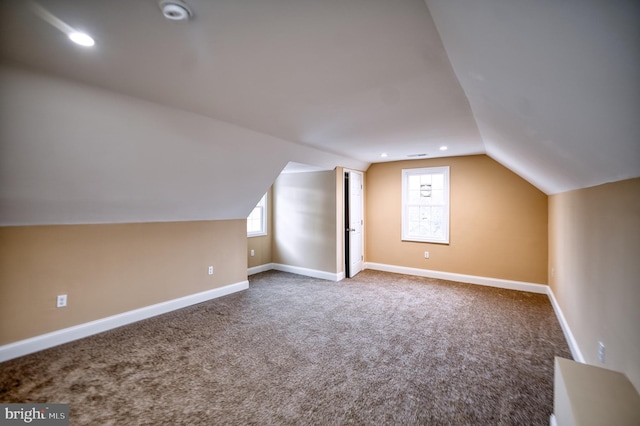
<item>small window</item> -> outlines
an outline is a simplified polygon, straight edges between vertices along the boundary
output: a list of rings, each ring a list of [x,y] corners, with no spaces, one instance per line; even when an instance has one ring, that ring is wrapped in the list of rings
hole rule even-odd
[[[267,213],[266,209],[267,197],[266,193],[260,200],[247,219],[247,233],[248,237],[261,236],[267,235],[266,218]]]
[[[402,240],[449,244],[449,166],[413,169],[402,169]]]

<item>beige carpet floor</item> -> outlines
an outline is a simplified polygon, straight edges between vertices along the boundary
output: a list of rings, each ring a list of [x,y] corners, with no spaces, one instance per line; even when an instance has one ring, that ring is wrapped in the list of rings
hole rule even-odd
[[[248,290],[0,364],[0,402],[70,402],[72,425],[270,425],[344,425],[548,425],[553,403],[553,356],[572,358],[548,298],[542,295],[367,270],[353,278],[337,283],[273,271],[251,276]]]

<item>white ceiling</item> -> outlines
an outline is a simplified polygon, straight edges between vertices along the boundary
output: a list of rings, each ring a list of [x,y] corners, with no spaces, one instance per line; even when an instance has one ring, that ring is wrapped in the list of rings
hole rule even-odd
[[[549,194],[640,176],[640,2],[635,0],[574,0],[552,1],[508,0],[427,0],[430,9],[459,80],[471,104],[487,153]]]
[[[65,34],[33,12],[26,0],[0,0],[0,58],[10,71],[0,74],[2,89],[0,199],[13,210],[0,221],[12,224],[33,213],[30,223],[237,218],[244,217],[287,162],[306,163],[327,170],[337,165],[365,169],[369,163],[405,159],[413,153],[433,157],[486,153],[549,194],[640,176],[640,2],[632,0],[568,0],[560,2],[521,0],[370,0],[186,0],[196,15],[191,22],[171,22],[163,19],[156,0],[41,0],[38,4],[69,26],[89,32],[97,41],[92,49],[70,44]],[[118,158],[133,146],[139,162],[160,160],[167,167],[176,156],[184,162],[174,172]],[[100,134],[92,134],[88,126],[79,131],[74,118],[84,116]],[[101,174],[86,180],[88,164],[82,150]],[[223,198],[230,207],[201,199],[202,191],[210,191],[208,200]],[[226,180],[224,188],[202,183]],[[251,167],[245,178],[233,172]],[[46,158],[47,150],[56,145],[56,155]],[[158,146],[167,150],[147,157]],[[116,180],[109,172],[119,170]]]
[[[288,163],[313,164],[315,169],[332,170],[337,163],[360,170],[363,163],[269,136],[211,118],[67,80],[8,67],[0,67],[0,219],[0,225],[70,224],[245,219],[258,201]]]
[[[86,29],[97,41],[93,49],[83,49],[70,44],[64,34],[32,12],[24,0],[3,0],[0,54],[15,63],[119,92],[204,115],[294,142],[316,147],[370,163],[382,160],[380,154],[387,151],[386,161],[405,159],[407,154],[424,153],[438,157],[440,144],[449,144],[449,155],[483,153],[484,148],[467,99],[453,71],[424,1],[420,0],[214,0],[187,0],[196,18],[189,22],[165,21],[155,0],[57,0],[39,1],[45,9],[71,26]]]

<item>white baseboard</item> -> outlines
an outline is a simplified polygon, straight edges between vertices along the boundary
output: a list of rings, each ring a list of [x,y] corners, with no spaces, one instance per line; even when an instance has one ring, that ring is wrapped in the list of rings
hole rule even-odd
[[[248,269],[248,276],[270,270],[275,270],[292,273],[305,276],[333,281],[341,281],[345,276],[344,272],[334,273],[300,267],[276,263],[270,263],[266,264],[253,267]]]
[[[547,294],[548,285],[540,284],[477,276],[454,273],[414,268],[390,265],[370,262],[365,262],[365,268],[370,269],[395,273],[448,280],[466,283],[530,292],[536,293]]]
[[[339,281],[344,277],[344,273],[334,273],[300,267],[288,265],[273,263],[272,265],[274,270],[293,273],[305,276],[333,281]],[[342,275],[342,278],[339,276]]]
[[[274,269],[273,264],[274,263],[267,263],[269,264],[265,264],[249,268],[248,269],[248,275],[250,276],[259,273]]]
[[[237,292],[248,289],[249,285],[248,281],[241,282],[152,305],[119,314],[34,337],[5,345],[0,346],[0,363],[5,361],[86,337],[155,316]]]
[[[548,287],[547,294],[550,300],[554,310],[557,318],[560,324],[568,344],[573,357],[575,362],[585,363],[585,360],[581,352],[568,324],[556,299],[551,287]]]

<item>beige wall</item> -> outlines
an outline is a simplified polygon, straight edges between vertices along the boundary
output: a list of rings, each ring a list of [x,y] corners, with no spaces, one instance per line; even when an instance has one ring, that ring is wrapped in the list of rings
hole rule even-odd
[[[572,191],[551,196],[549,204],[549,283],[586,362],[626,373],[637,389],[640,389],[640,178]],[[606,355],[604,366],[598,362],[598,341],[605,343]]]
[[[470,156],[393,162],[373,164],[367,171],[365,193],[365,231],[366,235],[365,260],[369,262],[536,283],[547,283],[547,196],[520,177],[485,155]],[[450,165],[450,245],[401,241],[401,169],[407,168],[434,167]],[[430,259],[424,259],[424,251],[430,251]]]
[[[255,237],[248,237],[247,257],[248,261],[248,267],[250,268],[272,263],[273,226],[273,194],[272,187],[270,187],[267,193],[267,235]],[[254,256],[251,256],[251,250],[254,250]]]
[[[273,252],[273,262],[293,266],[333,273],[337,273],[336,256],[337,237],[336,224],[336,174],[334,170],[318,172],[281,174],[273,185],[273,205],[274,229]]]
[[[246,280],[246,220],[241,220],[164,223],[10,227],[0,227],[0,344],[5,344],[142,307]],[[68,294],[68,307],[56,309],[56,296],[60,294]],[[214,276],[208,276],[208,265],[214,266]]]

